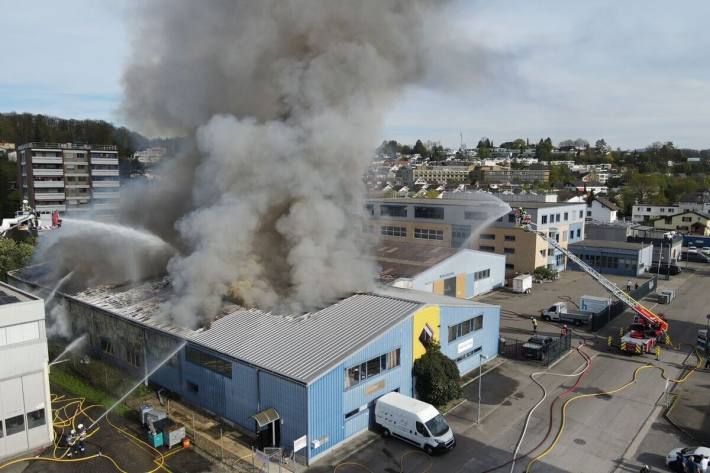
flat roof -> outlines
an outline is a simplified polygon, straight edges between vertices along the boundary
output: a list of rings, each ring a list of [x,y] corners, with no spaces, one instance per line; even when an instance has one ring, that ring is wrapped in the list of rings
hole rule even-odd
[[[20,302],[26,302],[39,299],[29,294],[19,290],[5,283],[0,282],[0,305],[3,305]]]
[[[373,198],[371,197],[366,199],[366,203],[370,203],[377,202],[383,204],[416,205],[441,205],[462,206],[469,207],[479,205],[490,205],[491,201],[484,200],[462,199],[444,199],[434,198],[430,199],[424,198]]]
[[[519,207],[536,209],[558,207],[565,207],[572,206],[587,205],[582,202],[577,203],[571,202],[547,202],[525,201],[509,201],[508,203],[512,208]]]
[[[375,258],[381,269],[379,275],[382,280],[390,280],[403,277],[407,278],[412,277],[426,270],[457,253],[457,249],[447,247],[431,246],[414,243],[382,240],[375,249]]]
[[[569,247],[581,247],[604,248],[622,249],[631,250],[639,250],[645,247],[652,246],[651,244],[647,244],[636,242],[617,241],[597,240],[583,240],[583,241],[570,244]]]

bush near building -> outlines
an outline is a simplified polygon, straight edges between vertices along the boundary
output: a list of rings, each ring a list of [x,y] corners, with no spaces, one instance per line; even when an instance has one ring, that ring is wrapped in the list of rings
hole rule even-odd
[[[6,273],[8,272],[28,265],[32,257],[34,250],[34,241],[23,242],[19,242],[9,238],[0,238],[0,279],[5,280]]]
[[[533,273],[534,277],[538,280],[549,280],[554,279],[557,275],[557,271],[552,270],[544,266],[540,266],[535,269]]]
[[[441,352],[438,342],[432,342],[427,349],[426,353],[414,362],[413,373],[416,379],[416,392],[420,399],[436,406],[440,406],[460,397],[463,393],[460,384],[460,374],[456,363]]]

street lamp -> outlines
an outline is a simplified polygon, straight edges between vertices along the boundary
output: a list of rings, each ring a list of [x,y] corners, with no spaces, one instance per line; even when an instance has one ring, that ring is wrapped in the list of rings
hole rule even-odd
[[[488,357],[482,353],[479,353],[479,366],[478,389],[478,401],[477,420],[476,424],[480,424],[481,401],[482,369],[483,359],[488,359]],[[710,315],[709,318],[710,321]]]

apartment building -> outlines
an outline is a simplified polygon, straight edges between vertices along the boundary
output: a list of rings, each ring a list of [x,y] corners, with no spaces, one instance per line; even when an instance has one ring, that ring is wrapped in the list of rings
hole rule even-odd
[[[550,173],[549,169],[507,169],[496,167],[482,166],[474,170],[474,180],[480,184],[505,184],[509,183],[513,184],[543,182],[549,182]]]
[[[420,178],[432,183],[443,183],[468,182],[469,178],[469,173],[476,167],[473,165],[421,165],[414,168],[412,177],[414,181]]]
[[[664,217],[678,213],[680,209],[678,205],[662,205],[640,204],[634,204],[632,207],[632,222],[639,223],[647,223],[661,217]]]
[[[165,157],[167,153],[167,149],[164,147],[151,147],[144,150],[138,151],[134,153],[133,157],[146,167],[150,167],[157,164]]]
[[[710,236],[710,216],[696,211],[685,211],[672,215],[668,215],[663,218],[660,218],[653,221],[653,227],[657,229],[668,231],[677,231],[683,234],[689,234],[705,236]]]
[[[44,301],[0,282],[0,353],[3,361],[0,365],[0,458],[6,458],[50,445],[53,437],[49,382],[48,377],[48,352],[44,319]]]
[[[541,238],[518,227],[515,214],[512,210],[501,218],[491,220],[491,202],[462,199],[408,199],[368,199],[366,207],[371,220],[365,227],[364,231],[376,234],[384,240],[400,241],[451,248],[467,248],[506,255],[505,269],[508,274],[531,272],[537,267],[544,266],[557,270],[565,270],[566,259],[562,253],[552,248]],[[509,202],[513,209],[522,207],[542,231],[557,239],[564,248],[569,243],[584,240],[585,203],[530,202]]]
[[[60,212],[111,211],[116,208],[119,196],[120,186],[117,148],[112,145],[102,145],[42,143],[26,143],[18,147],[18,187],[34,209],[42,214],[49,214],[56,210]]]

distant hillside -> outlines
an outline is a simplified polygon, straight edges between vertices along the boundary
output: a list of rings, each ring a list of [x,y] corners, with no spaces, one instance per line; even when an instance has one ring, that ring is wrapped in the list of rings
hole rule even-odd
[[[84,120],[64,119],[50,116],[25,113],[18,114],[19,113],[0,113],[0,142],[11,142],[17,145],[29,142],[78,143],[116,145],[119,151],[119,157],[124,159],[132,155],[136,151],[152,146],[162,146],[168,148],[169,154],[174,154],[179,143],[180,139],[175,138],[163,139],[149,139],[138,133],[123,127],[116,127],[112,124],[101,120]]]

